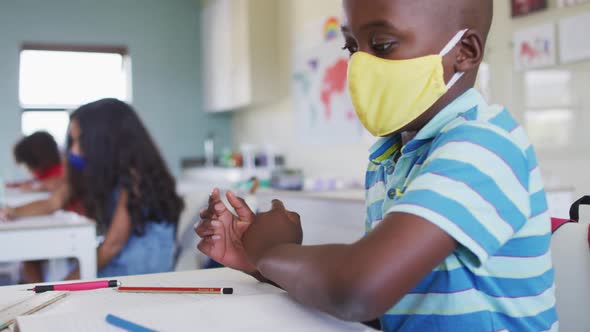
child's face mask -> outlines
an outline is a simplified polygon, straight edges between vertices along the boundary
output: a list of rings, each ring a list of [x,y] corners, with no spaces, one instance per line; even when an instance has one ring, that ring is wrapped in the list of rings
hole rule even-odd
[[[86,163],[84,158],[78,155],[71,152],[69,152],[68,155],[68,161],[71,167],[76,170],[79,171],[84,171],[85,167],[86,167]]]
[[[461,40],[467,30],[462,30],[455,35],[439,54],[404,60],[388,60],[379,58],[364,52],[357,52],[353,54],[349,65],[348,80],[350,93],[355,110],[360,120],[368,131],[375,136],[385,136],[398,131],[416,119],[432,106],[439,99],[462,77],[463,73],[456,73],[446,85],[444,80],[443,57],[453,49]]]

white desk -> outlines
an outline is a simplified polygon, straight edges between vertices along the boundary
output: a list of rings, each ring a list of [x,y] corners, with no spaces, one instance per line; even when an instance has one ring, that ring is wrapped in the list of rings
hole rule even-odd
[[[18,189],[5,189],[4,196],[3,198],[4,202],[0,202],[10,207],[15,207],[27,204],[35,201],[42,200],[46,199],[50,197],[50,193],[46,192],[25,192]]]
[[[335,243],[352,243],[363,237],[365,230],[365,213],[364,192],[360,191],[343,191],[314,193],[310,192],[266,191],[261,191],[256,194],[259,209],[263,211],[268,210],[272,199],[281,199],[287,208],[300,214],[304,235],[303,242],[307,245],[313,245]]]
[[[78,259],[80,268],[81,279],[96,279],[96,234],[95,223],[86,218],[74,214],[60,211],[50,216],[24,218],[8,222],[0,222],[0,262],[24,261],[72,257]]]
[[[370,330],[361,324],[344,322],[322,313],[299,305],[280,289],[261,283],[241,272],[225,269],[218,269],[123,277],[116,279],[129,286],[234,287],[234,295],[151,294],[141,294],[119,293],[112,289],[105,289],[81,292],[71,292],[67,297],[35,314],[19,321],[24,332],[45,331],[119,331],[105,323],[105,315],[110,313],[160,331],[355,331],[366,331]],[[28,286],[18,286],[0,287],[0,308],[35,295],[20,290]]]

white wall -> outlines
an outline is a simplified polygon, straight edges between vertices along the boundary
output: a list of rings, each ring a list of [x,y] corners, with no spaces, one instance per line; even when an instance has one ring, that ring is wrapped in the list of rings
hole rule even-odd
[[[492,67],[492,80],[491,85],[493,101],[506,105],[517,118],[523,123],[525,110],[524,85],[524,74],[513,70],[513,56],[512,35],[514,31],[535,25],[552,22],[557,23],[560,19],[583,13],[590,13],[590,4],[580,5],[567,8],[557,8],[557,0],[549,0],[550,9],[542,12],[515,19],[510,19],[510,12],[509,1],[495,1],[496,7],[496,15],[493,29],[488,47],[487,59]],[[590,168],[590,133],[587,128],[590,128],[590,96],[587,92],[590,87],[590,60],[572,64],[556,66],[548,69],[557,68],[571,70],[574,74],[576,82],[573,88],[574,98],[578,100],[577,104],[574,108],[575,116],[575,125],[572,144],[563,149],[554,149],[536,145],[539,162],[548,190],[563,189],[573,189],[575,197],[590,193],[590,177],[587,173]]]
[[[234,142],[238,145],[243,142],[260,143],[272,142],[286,155],[290,166],[303,168],[309,176],[340,176],[361,179],[366,165],[368,144],[317,146],[297,144],[292,103],[289,92],[291,73],[291,56],[296,34],[301,33],[307,22],[314,22],[329,15],[341,16],[341,0],[281,0],[280,11],[280,80],[282,95],[275,103],[236,113],[233,118]],[[512,32],[516,29],[565,17],[581,12],[590,12],[590,4],[563,9],[557,9],[557,0],[550,0],[550,10],[521,18],[511,19],[509,0],[495,0],[495,18],[486,52],[486,60],[491,66],[491,90],[492,102],[506,105],[518,119],[522,120],[524,116],[522,89],[523,82],[522,74],[514,72],[512,62]],[[590,170],[590,152],[582,142],[590,141],[589,137],[583,136],[585,124],[590,125],[590,117],[584,116],[578,122],[578,141],[567,151],[553,151],[537,147],[540,163],[549,188],[557,187],[574,188],[577,194],[590,193],[590,177],[584,174],[584,170]],[[571,66],[585,72],[590,76],[590,61]],[[579,96],[585,100],[579,112],[590,109],[590,96]]]
[[[280,0],[279,13],[281,25],[278,27],[280,31],[279,49],[281,96],[271,104],[235,113],[233,120],[234,140],[237,146],[244,142],[260,144],[269,142],[275,145],[279,151],[287,156],[288,164],[292,167],[303,168],[306,174],[312,176],[346,177],[362,180],[367,162],[369,144],[339,145],[303,145],[298,143],[296,137],[297,133],[294,124],[294,115],[292,109],[292,100],[290,96],[291,62],[292,51],[296,35],[301,33],[307,23],[317,21],[328,16],[341,16],[341,0]]]

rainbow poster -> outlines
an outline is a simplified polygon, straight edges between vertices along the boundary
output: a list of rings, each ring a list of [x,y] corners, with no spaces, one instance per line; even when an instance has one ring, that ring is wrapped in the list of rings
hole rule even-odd
[[[323,29],[325,41],[328,42],[338,39],[340,36],[340,20],[336,17],[330,17],[325,21],[324,25],[324,29]]]

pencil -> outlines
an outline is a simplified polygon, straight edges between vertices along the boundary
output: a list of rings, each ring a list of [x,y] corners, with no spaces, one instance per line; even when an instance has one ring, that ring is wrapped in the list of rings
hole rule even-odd
[[[226,295],[233,294],[233,288],[205,288],[197,287],[199,288],[181,287],[118,287],[117,291],[121,292],[136,293],[181,293],[204,294],[224,294]]]
[[[129,321],[111,314],[106,315],[106,322],[112,325],[120,328],[126,331],[133,332],[157,332],[156,330],[150,329],[145,327]]]

